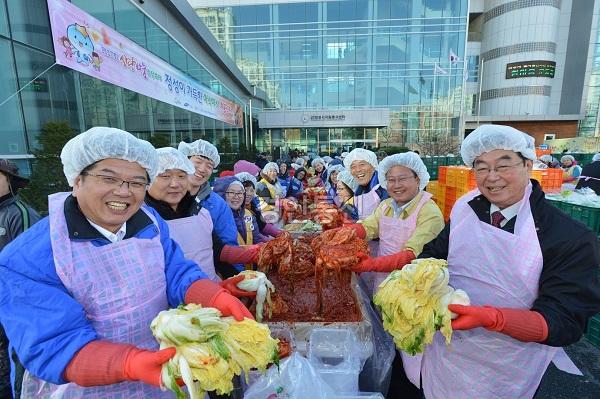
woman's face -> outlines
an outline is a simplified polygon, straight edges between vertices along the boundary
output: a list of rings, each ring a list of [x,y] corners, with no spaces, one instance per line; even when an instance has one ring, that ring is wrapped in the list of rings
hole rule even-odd
[[[279,173],[282,175],[286,173],[287,169],[287,164],[283,163],[282,162],[279,166]]]
[[[316,162],[315,169],[317,173],[321,173],[324,169],[324,165],[322,163],[318,162],[317,164]]]
[[[231,209],[235,211],[240,209],[244,203],[245,189],[238,184],[231,184],[225,193],[226,194],[225,198],[227,203]]]
[[[267,176],[271,182],[274,182],[276,180],[277,176],[277,170],[273,169],[269,169],[266,173]]]
[[[340,172],[336,170],[332,172],[331,172],[330,176],[330,180],[333,186],[337,187],[337,177],[339,173]]]
[[[245,206],[248,206],[251,202],[254,197],[256,192],[254,187],[252,186],[247,186],[249,187],[245,187],[245,194],[246,192],[245,201]]]
[[[350,199],[353,195],[344,183],[338,180],[336,185],[337,193],[343,203]]]
[[[296,176],[297,179],[302,181],[304,178],[306,174],[304,171],[301,171],[297,173]]]

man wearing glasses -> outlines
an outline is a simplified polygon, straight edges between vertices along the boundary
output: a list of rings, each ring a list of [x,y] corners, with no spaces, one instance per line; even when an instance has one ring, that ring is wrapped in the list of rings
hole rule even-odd
[[[179,246],[170,237],[167,225],[154,209],[142,206],[147,187],[158,174],[158,157],[152,145],[118,129],[95,127],[73,138],[65,145],[61,154],[65,176],[73,189],[72,193],[59,193],[49,196],[49,216],[37,223],[6,247],[0,254],[0,320],[6,330],[10,343],[26,370],[22,388],[22,398],[71,397],[97,397],[158,398],[170,396],[160,390],[162,365],[176,354],[173,348],[160,350],[148,326],[160,311],[188,302],[217,308],[225,315],[231,315],[240,320],[251,315],[241,302],[218,284],[210,280],[193,261],[185,259]]]
[[[466,165],[474,167],[477,189],[461,197],[453,207],[448,224],[436,238],[425,246],[418,258],[430,257],[448,260],[451,286],[465,290],[471,298],[471,306],[449,305],[450,310],[459,316],[451,323],[454,331],[450,345],[446,346],[440,334],[436,335],[433,344],[425,349],[421,371],[424,394],[428,398],[497,398],[533,398],[547,367],[561,347],[577,342],[583,334],[588,319],[600,310],[600,287],[597,276],[600,261],[599,242],[593,232],[548,203],[538,182],[528,178],[535,155],[533,138],[511,127],[498,125],[484,125],[472,132],[462,143],[461,154]]]

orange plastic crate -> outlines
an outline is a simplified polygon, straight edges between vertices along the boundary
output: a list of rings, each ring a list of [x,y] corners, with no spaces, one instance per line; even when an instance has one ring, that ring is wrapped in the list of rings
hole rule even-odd
[[[439,192],[438,194],[439,189],[439,185],[438,181],[429,181],[429,182],[426,188],[426,191],[432,194],[433,198],[435,198],[439,196]]]
[[[539,158],[543,155],[549,155],[553,152],[552,151],[551,149],[536,149],[536,157]]]
[[[456,187],[457,173],[456,167],[449,166],[447,170],[446,181],[446,186],[449,187]]]
[[[450,204],[454,204],[454,203],[456,200],[456,188],[454,187],[448,187],[450,186],[446,187],[445,196],[445,201],[446,205],[450,203]]]
[[[446,166],[439,166],[438,169],[438,180],[439,184],[443,185],[447,185],[446,180],[448,167]]]

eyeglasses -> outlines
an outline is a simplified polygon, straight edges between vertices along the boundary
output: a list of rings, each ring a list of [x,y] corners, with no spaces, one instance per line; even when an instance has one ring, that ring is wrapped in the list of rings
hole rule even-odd
[[[240,192],[226,191],[225,193],[230,196],[235,197],[243,197],[245,193],[246,192]]]
[[[510,165],[499,165],[494,168],[484,167],[483,166],[474,168],[475,175],[478,177],[483,177],[488,176],[492,170],[497,173],[495,174],[501,175],[505,175],[509,173],[514,168],[520,165],[524,165],[522,161],[518,161],[520,162]]]
[[[145,191],[149,184],[146,182],[132,181],[128,181],[112,176],[99,174],[95,174],[87,172],[81,174],[85,176],[90,176],[98,178],[103,184],[114,189],[120,188],[123,184],[127,184],[128,189],[133,192],[133,191],[138,192]]]
[[[387,184],[391,184],[395,185],[399,184],[403,184],[407,182],[412,179],[414,179],[417,177],[413,176],[406,176],[408,177],[390,178],[386,178],[386,180]]]

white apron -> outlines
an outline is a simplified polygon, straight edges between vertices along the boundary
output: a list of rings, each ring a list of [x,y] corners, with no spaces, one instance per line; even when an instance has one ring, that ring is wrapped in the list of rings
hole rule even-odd
[[[87,317],[101,339],[118,343],[131,344],[143,349],[158,350],[158,345],[149,328],[152,320],[159,312],[168,308],[166,288],[164,256],[159,233],[152,239],[132,238],[98,247],[87,241],[72,241],[69,237],[64,212],[64,202],[70,193],[58,193],[49,196],[50,234],[56,272],[69,293],[84,307]],[[172,398],[171,392],[163,392],[158,388],[142,382],[125,382],[109,385],[84,388],[73,383],[55,385],[39,379],[26,371],[24,377],[21,398],[65,398],[107,399],[114,398]],[[152,215],[144,211],[153,220],[157,233],[156,221]]]
[[[470,297],[472,306],[489,305],[499,307],[530,309],[537,296],[539,279],[543,263],[542,255],[529,203],[531,188],[529,183],[518,213],[513,234],[480,221],[467,202],[480,194],[477,189],[460,198],[452,208],[448,260],[451,286],[465,290]],[[549,363],[557,352],[557,348],[535,343],[524,343],[501,333],[489,331],[482,327],[469,330],[454,331],[450,347],[446,346],[442,334],[436,333],[433,343],[426,348],[423,356],[422,375],[424,393],[428,399],[449,398],[532,398]]]
[[[203,272],[213,281],[221,281],[215,271],[214,262],[212,237],[213,225],[212,219],[208,210],[202,208],[197,215],[184,218],[169,220],[165,220],[169,227],[171,238],[179,244],[184,254],[185,258],[195,261]]]
[[[401,251],[416,229],[418,214],[427,201],[433,196],[429,193],[423,191],[421,198],[414,211],[406,219],[383,216],[386,210],[384,208],[380,218],[379,225],[379,235],[380,239],[379,246],[379,256],[390,255]],[[412,356],[400,350],[404,369],[408,379],[416,386],[420,388],[420,374],[422,354]],[[374,272],[373,293],[378,289],[379,285],[390,274]]]

